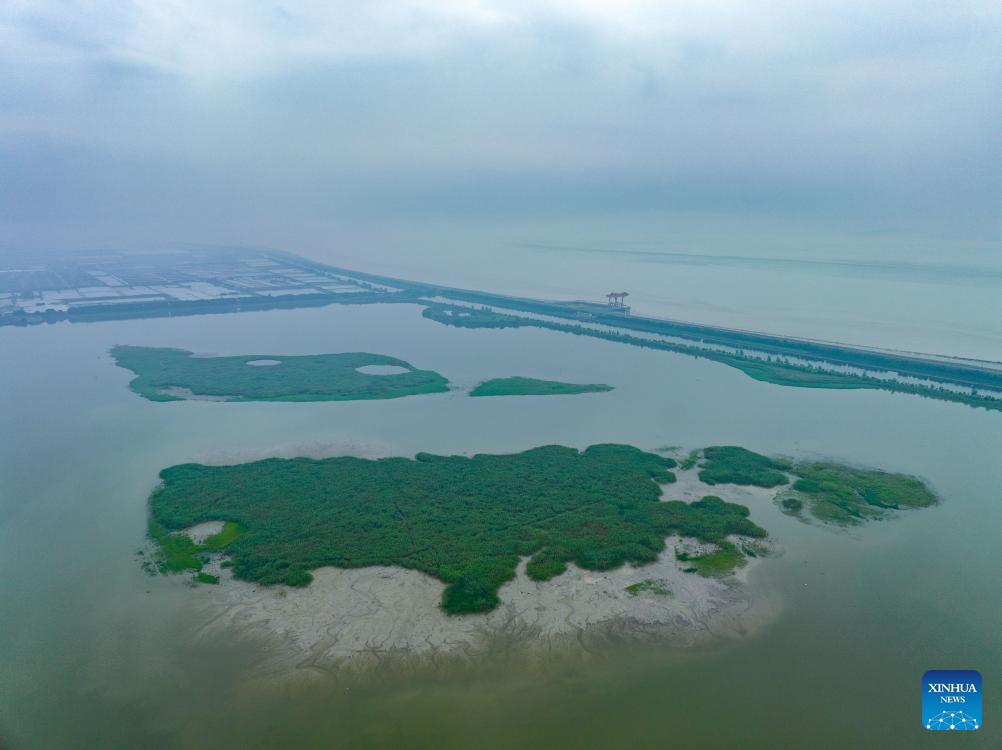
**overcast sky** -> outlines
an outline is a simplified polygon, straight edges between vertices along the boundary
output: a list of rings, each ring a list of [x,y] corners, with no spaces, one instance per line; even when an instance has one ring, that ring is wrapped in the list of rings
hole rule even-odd
[[[821,0],[754,2],[739,0],[524,0],[351,0],[6,0],[0,3],[0,247],[124,245],[154,240],[259,243],[307,250],[341,238],[344,227],[413,226],[423,221],[525,227],[536,221],[675,215],[799,227],[822,225],[835,233],[885,232],[940,241],[998,242],[1002,235],[1002,6],[998,0]]]

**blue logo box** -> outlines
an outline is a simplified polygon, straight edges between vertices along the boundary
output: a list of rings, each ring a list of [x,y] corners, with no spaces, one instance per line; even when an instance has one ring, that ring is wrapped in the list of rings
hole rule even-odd
[[[978,730],[982,725],[982,675],[976,670],[929,670],[923,677],[922,720],[926,730]]]

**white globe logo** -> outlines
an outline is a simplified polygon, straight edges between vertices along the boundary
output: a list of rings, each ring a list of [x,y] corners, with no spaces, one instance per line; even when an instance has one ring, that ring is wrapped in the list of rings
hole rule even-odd
[[[975,730],[979,728],[979,723],[975,718],[961,711],[948,712],[944,711],[934,716],[926,721],[926,728],[930,730],[960,730],[964,729],[969,730]]]

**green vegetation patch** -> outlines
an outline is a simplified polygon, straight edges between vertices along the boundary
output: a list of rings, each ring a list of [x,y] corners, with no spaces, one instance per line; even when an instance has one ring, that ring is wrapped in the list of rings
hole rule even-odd
[[[156,561],[156,568],[163,573],[175,573],[187,570],[199,571],[204,563],[204,558],[198,545],[186,535],[178,533],[174,534],[170,533],[159,525],[151,521],[149,525],[149,536],[158,544],[159,552]]]
[[[746,556],[755,558],[765,556],[768,551],[764,544],[754,539],[742,539],[738,545],[726,538],[727,534],[717,534],[713,541],[715,547],[712,551],[699,554],[685,546],[676,547],[675,556],[677,560],[688,563],[685,571],[699,574],[707,577],[725,575],[746,563]],[[721,507],[724,502],[721,498],[714,496],[707,496],[695,504]],[[753,533],[745,536],[761,538],[765,534]],[[733,506],[739,508],[744,506]]]
[[[611,391],[613,387],[603,384],[576,384],[516,376],[489,380],[482,382],[471,391],[469,395],[475,397],[498,396],[568,395],[586,393]]]
[[[850,525],[881,517],[889,510],[927,507],[938,502],[935,494],[919,479],[910,476],[823,462],[793,464],[787,461],[767,457],[735,446],[718,446],[704,449],[703,453],[705,460],[699,473],[700,480],[712,485],[725,483],[759,486],[769,488],[788,484],[786,473],[796,477],[792,487],[780,494],[777,500],[782,510],[789,515],[801,516],[804,510],[823,522]]]
[[[808,388],[839,389],[870,389],[880,387],[869,380],[852,374],[828,371],[816,366],[797,366],[775,360],[768,361],[724,355],[715,359],[740,370],[753,379],[777,385]]]
[[[200,549],[211,552],[224,550],[227,547],[242,533],[243,529],[239,524],[228,521],[224,522],[222,530],[216,534],[209,537],[200,545]]]
[[[243,532],[242,526],[233,522],[225,522],[220,532],[207,538],[200,544],[195,542],[186,534],[166,529],[155,520],[151,520],[148,527],[148,535],[157,544],[157,554],[152,562],[144,563],[144,568],[150,572],[169,573],[178,573],[186,571],[194,571],[194,581],[209,583],[218,583],[218,578],[201,573],[203,567],[211,553],[223,551]],[[216,578],[212,582],[204,578]]]
[[[717,543],[717,550],[703,555],[686,557],[691,566],[687,570],[706,577],[715,577],[725,575],[731,572],[736,568],[745,564],[745,557],[735,544],[729,541],[722,541]]]
[[[914,477],[875,470],[855,468],[831,463],[803,463],[793,468],[798,477],[792,488],[795,494],[784,497],[781,501],[784,510],[795,513],[796,501],[806,502],[813,516],[822,521],[845,525],[857,524],[868,519],[882,517],[889,510],[927,507],[937,503],[937,498],[922,481]]]
[[[789,515],[797,515],[804,509],[804,501],[795,495],[786,495],[781,500],[781,507],[783,511]]]
[[[660,483],[672,482],[674,461],[630,446],[605,443],[582,451],[560,446],[547,446],[512,455],[440,456],[420,453],[416,458],[361,459],[356,457],[272,459],[230,466],[179,465],[161,471],[162,484],[149,498],[153,521],[164,530],[183,529],[208,520],[227,519],[244,529],[227,546],[235,577],[270,584],[307,585],[311,580],[310,570],[328,565],[344,568],[390,565],[419,570],[447,583],[441,606],[449,613],[487,612],[498,605],[497,589],[514,576],[519,557],[531,556],[526,572],[534,580],[546,580],[565,571],[569,561],[590,570],[609,570],[628,562],[638,565],[654,561],[671,533],[719,544],[730,534],[762,537],[766,533],[749,519],[748,508],[711,497],[692,503],[660,500]]]
[[[710,485],[725,484],[751,485],[769,488],[788,483],[788,479],[783,472],[791,470],[791,463],[784,461],[770,458],[736,446],[715,446],[704,449],[703,454],[705,460],[699,473],[700,480]]]
[[[634,596],[638,596],[642,594],[651,594],[657,596],[668,597],[672,596],[672,592],[662,583],[649,578],[645,580],[631,584],[625,587],[625,591]]]
[[[299,356],[251,355],[220,357],[195,357],[191,352],[179,349],[126,346],[116,346],[110,351],[117,364],[134,372],[138,376],[129,384],[133,391],[153,401],[168,401],[201,398],[234,401],[321,401],[386,399],[418,394],[448,391],[448,380],[436,372],[415,369],[405,361],[388,356],[366,353],[346,353]],[[362,373],[357,368],[373,365],[403,367],[407,372],[385,375]],[[278,362],[267,366],[254,366],[255,362]]]
[[[701,456],[701,452],[697,450],[691,450],[688,454],[679,464],[679,468],[684,471],[690,470],[696,466]]]

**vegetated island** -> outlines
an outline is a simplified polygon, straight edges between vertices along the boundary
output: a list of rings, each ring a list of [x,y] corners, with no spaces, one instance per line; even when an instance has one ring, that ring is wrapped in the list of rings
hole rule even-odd
[[[929,507],[937,502],[936,496],[919,478],[872,469],[852,467],[828,462],[793,462],[764,456],[736,446],[715,446],[704,449],[698,475],[703,482],[710,485],[723,484],[751,485],[768,488],[788,486],[776,496],[784,511],[798,516],[805,510],[821,522],[844,525],[855,525],[870,519],[880,519],[892,510]]]
[[[608,571],[629,563],[639,566],[656,561],[673,533],[688,541],[674,551],[686,571],[710,577],[724,575],[765,551],[757,541],[767,532],[750,520],[748,507],[710,495],[694,501],[661,500],[661,485],[675,482],[676,461],[624,445],[603,443],[582,451],[560,446],[546,446],[511,455],[443,456],[421,453],[414,458],[269,459],[230,466],[178,465],[160,472],[162,483],[150,496],[150,535],[160,549],[147,568],[161,572],[200,571],[212,553],[225,552],[236,578],[268,584],[308,585],[312,570],[327,566],[345,569],[388,565],[421,571],[445,583],[441,606],[449,614],[487,612],[498,606],[498,588],[513,578],[520,558],[529,558],[525,571],[530,580],[546,581],[564,572],[572,562],[584,570]],[[699,451],[699,476],[704,483],[777,487],[784,512],[799,514],[805,509],[821,521],[848,525],[883,516],[888,510],[925,507],[936,502],[936,496],[917,478],[829,463],[794,463],[757,454],[735,446],[715,446]],[[223,522],[222,531],[198,544],[182,531],[209,522]]]
[[[480,383],[468,395],[475,397],[504,396],[533,396],[566,395],[600,392],[605,392],[613,390],[612,386],[601,384],[576,384],[517,376],[487,380]]]
[[[131,389],[151,401],[168,401],[192,399],[236,401],[323,401],[389,399],[412,395],[444,392],[448,390],[448,380],[435,371],[414,369],[409,363],[393,357],[368,353],[344,353],[294,356],[254,355],[203,357],[182,349],[133,346],[116,346],[110,352],[119,366],[133,371],[137,377],[130,382]],[[393,370],[388,374],[366,373],[365,368],[386,371]]]
[[[569,561],[587,570],[612,570],[628,562],[637,565],[655,561],[665,548],[665,538],[674,533],[711,545],[728,543],[728,536],[764,537],[766,532],[750,520],[748,508],[711,496],[695,502],[661,501],[661,484],[673,482],[675,461],[625,445],[605,444],[582,450],[552,445],[510,455],[442,456],[421,453],[414,458],[361,459],[356,457],[272,459],[230,466],[179,465],[161,471],[162,484],[150,495],[151,537],[160,544],[163,571],[200,570],[210,549],[186,540],[173,545],[179,531],[209,521],[226,521],[240,532],[226,544],[234,577],[262,583],[306,586],[312,579],[311,570],[325,566],[356,568],[383,565],[420,570],[447,584],[440,604],[448,614],[487,612],[498,606],[498,587],[514,577],[520,558],[530,557],[525,571],[532,580],[545,581],[566,571]]]

